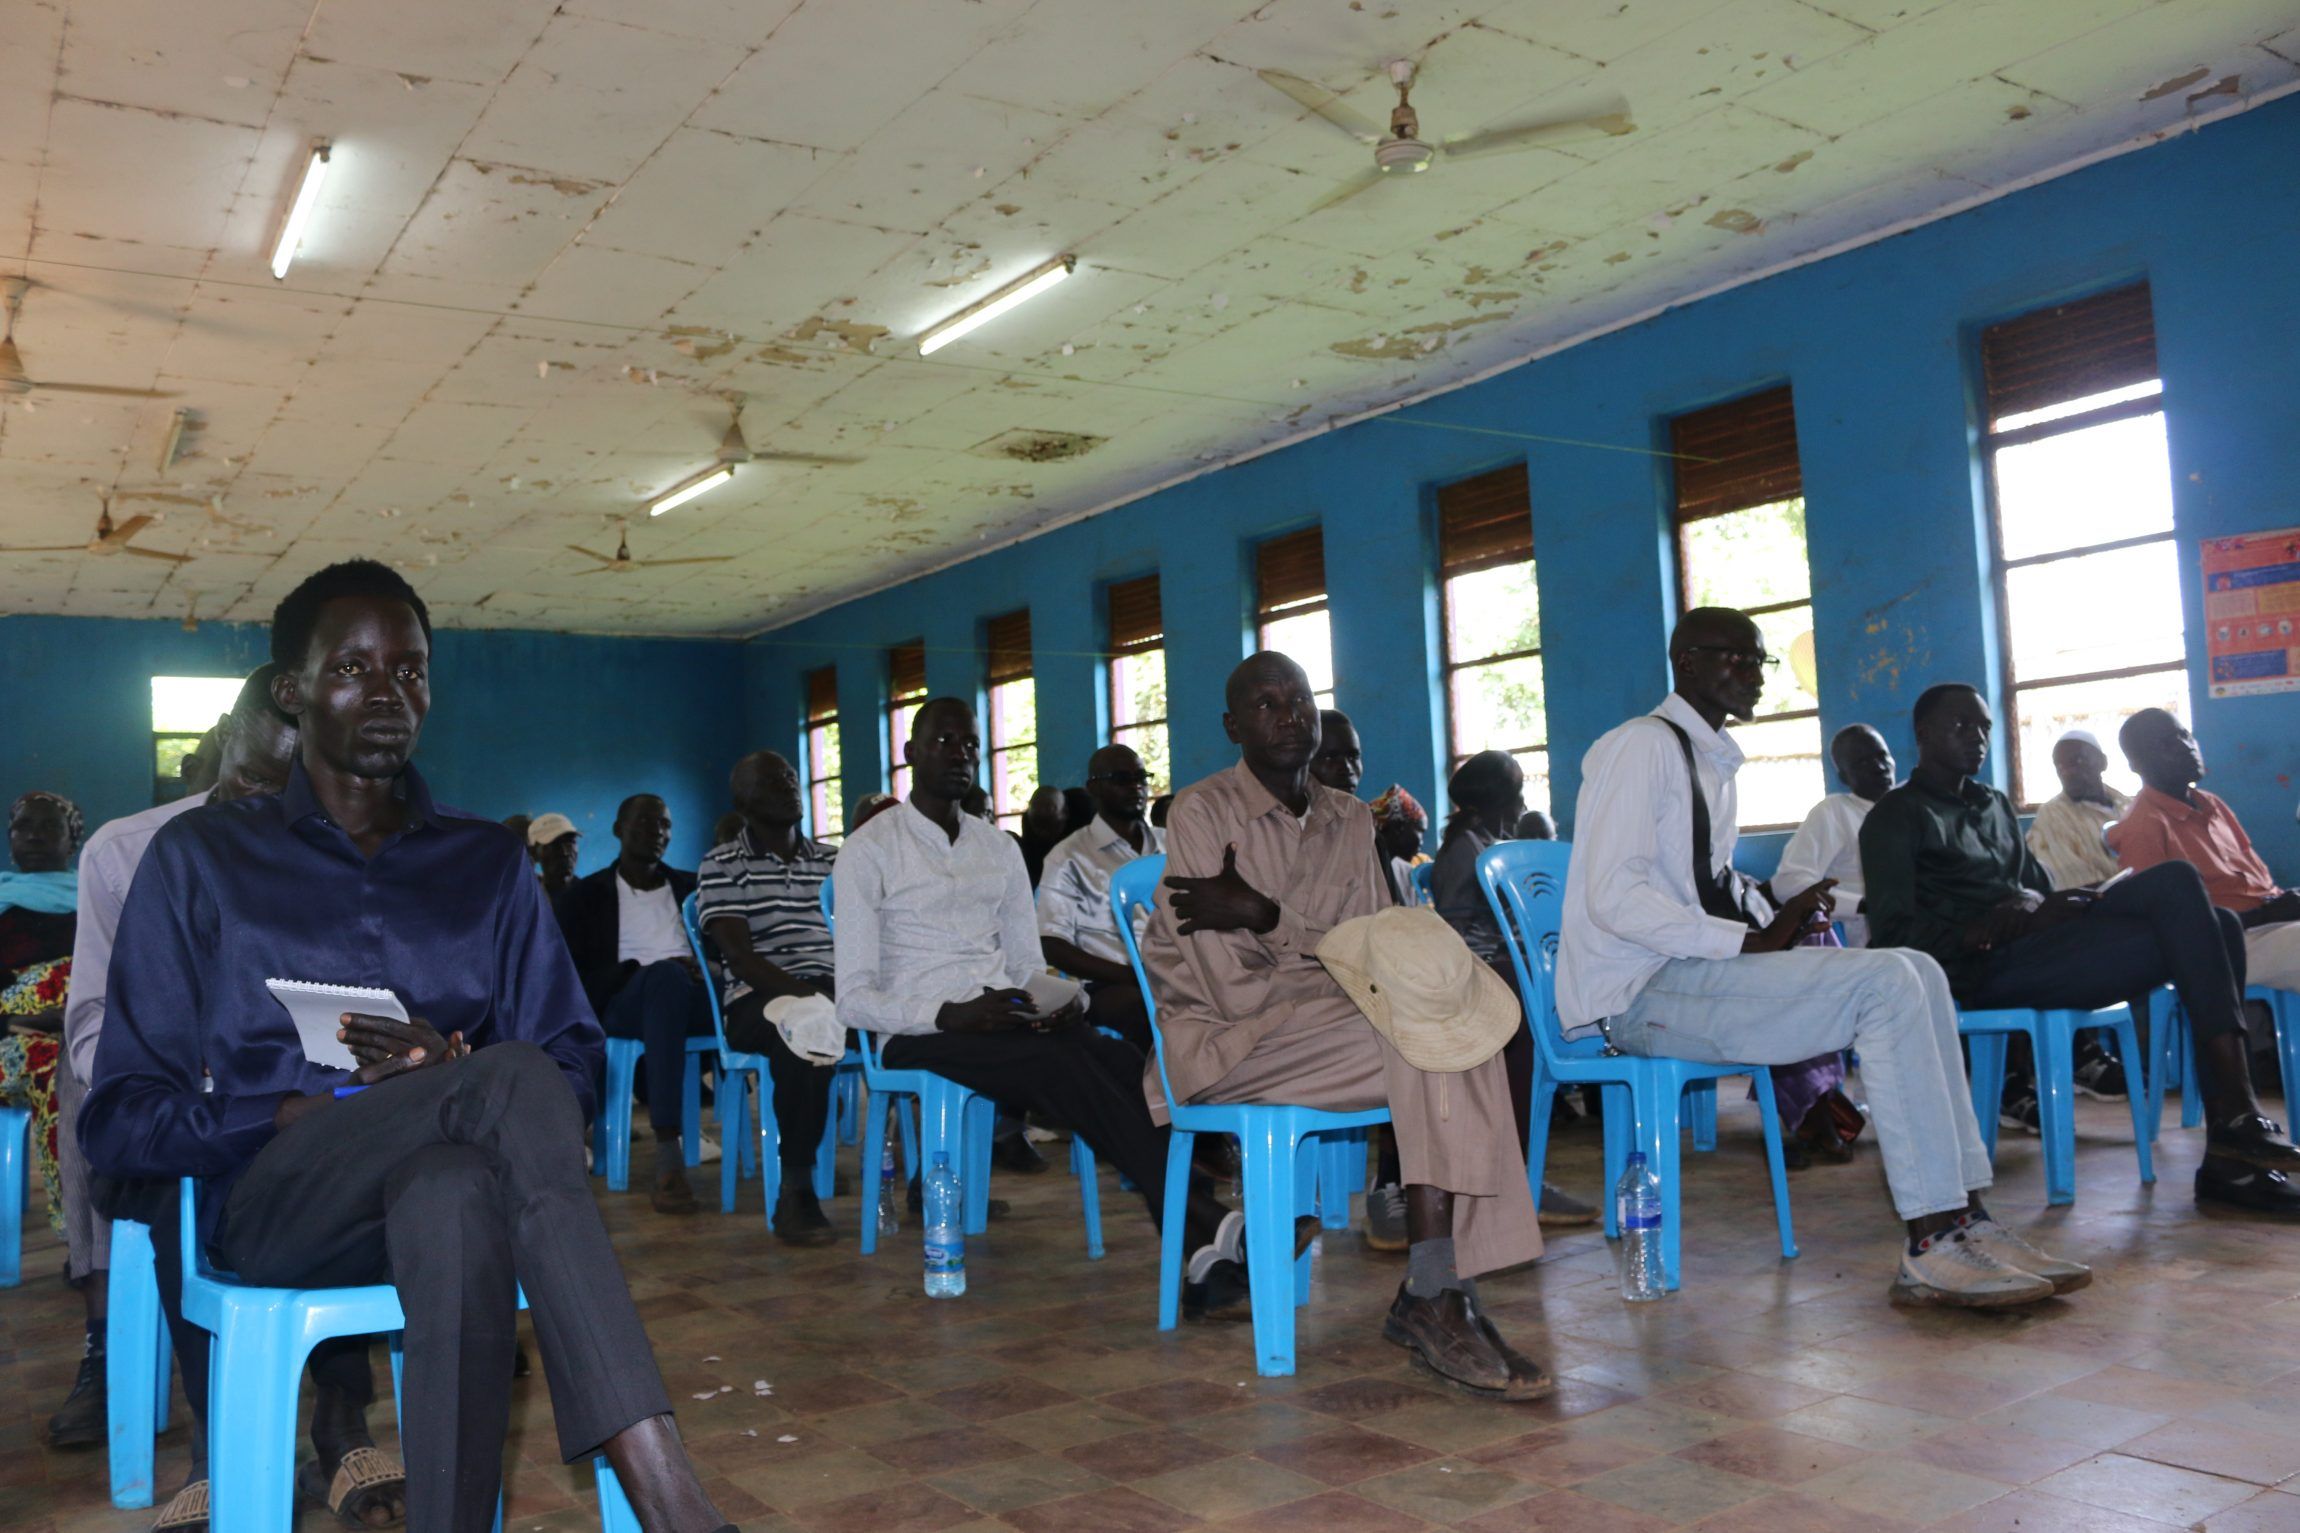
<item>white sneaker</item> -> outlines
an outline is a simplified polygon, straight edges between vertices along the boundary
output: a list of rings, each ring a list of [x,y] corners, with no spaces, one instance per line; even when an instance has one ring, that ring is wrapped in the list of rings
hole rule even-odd
[[[706,1165],[716,1162],[721,1158],[722,1152],[718,1142],[705,1136],[699,1144],[697,1165]]]
[[[2004,1264],[2051,1282],[2055,1294],[2066,1294],[2089,1286],[2093,1275],[2089,1266],[2048,1254],[1991,1217],[1967,1222],[1962,1228],[1967,1241]]]
[[[1952,1229],[1926,1238],[1915,1255],[1903,1248],[1898,1275],[1889,1294],[1894,1305],[1990,1308],[2028,1304],[2052,1296],[2055,1286],[2047,1279],[2014,1266],[1967,1238],[1963,1231]]]

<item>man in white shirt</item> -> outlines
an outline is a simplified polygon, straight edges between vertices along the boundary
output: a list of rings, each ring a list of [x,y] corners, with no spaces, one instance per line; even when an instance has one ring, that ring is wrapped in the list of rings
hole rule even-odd
[[[1163,833],[1146,823],[1149,776],[1137,754],[1127,746],[1115,744],[1102,747],[1090,757],[1086,790],[1097,806],[1095,819],[1057,844],[1047,855],[1037,893],[1038,920],[1046,963],[1080,980],[1086,986],[1094,1025],[1117,1032],[1146,1054],[1152,1045],[1147,1012],[1112,912],[1108,894],[1113,874],[1132,860],[1164,852]]]
[[[962,700],[943,696],[919,708],[903,755],[912,770],[912,791],[904,805],[879,815],[845,839],[833,869],[836,1005],[841,1024],[881,1035],[883,1063],[892,1068],[929,1070],[1016,1110],[1031,1110],[1072,1129],[1141,1191],[1154,1221],[1163,1216],[1169,1131],[1153,1124],[1144,1092],[1142,1052],[1087,1025],[1084,997],[1053,1014],[1040,1014],[1024,987],[1046,964],[1023,856],[1012,837],[958,807],[980,769],[981,740],[973,710]],[[1192,1312],[1242,1318],[1250,1312],[1242,1270],[1243,1222],[1195,1187],[1188,1213]]]
[[[1828,795],[1810,811],[1786,847],[1769,885],[1776,900],[1787,901],[1826,879],[1833,885],[1831,896],[1848,948],[1867,946],[1867,923],[1861,912],[1863,893],[1859,847],[1859,828],[1873,804],[1895,785],[1895,761],[1881,733],[1867,724],[1853,724],[1839,731],[1832,739],[1830,755],[1839,779],[1849,791]]]
[[[683,1123],[687,1038],[713,1033],[708,997],[680,915],[680,905],[697,886],[696,874],[664,865],[673,823],[663,799],[644,792],[624,799],[611,826],[620,850],[614,863],[571,884],[553,900],[554,910],[593,1011],[608,1037],[641,1039],[645,1049],[639,1075],[656,1147],[656,1167],[649,1200],[658,1213],[692,1215],[699,1207],[685,1172],[684,1133],[700,1129]]]
[[[2086,730],[2071,730],[2053,746],[2052,761],[2063,791],[2039,806],[2026,839],[2029,848],[2050,874],[2056,887],[2064,889],[2100,884],[2118,872],[2118,861],[2105,842],[2105,830],[2127,816],[2132,800],[2102,780],[2109,761],[2096,738]]]
[[[1844,950],[1793,946],[1813,921],[1828,917],[1831,884],[1824,878],[1774,911],[1730,865],[1737,838],[1736,772],[1745,758],[1723,732],[1728,720],[1752,718],[1771,658],[1756,623],[1740,612],[1706,607],[1685,614],[1669,641],[1675,691],[1652,713],[1601,736],[1584,759],[1557,967],[1556,1005],[1568,1035],[1603,1033],[1610,1047],[1632,1054],[1785,1065],[1848,1046],[1858,1049],[1888,1183],[1908,1235],[1891,1295],[1895,1303],[1995,1307],[2032,1302],[2089,1283],[2089,1269],[2046,1256],[1989,1217],[1977,1194],[1993,1180],[1962,1070],[1954,1003],[1940,966],[1921,954],[1897,949]]]
[[[205,1505],[209,1335],[182,1319],[177,1183],[103,1183],[93,1189],[73,1124],[92,1072],[105,1018],[109,970],[121,911],[146,850],[162,825],[203,805],[277,793],[284,789],[299,740],[295,720],[277,709],[270,692],[278,667],[267,662],[246,679],[231,710],[215,724],[215,778],[213,787],[102,825],[81,850],[73,977],[63,1022],[68,1065],[58,1076],[63,1122],[58,1138],[68,1220],[74,1229],[75,1275],[87,1272],[78,1262],[81,1220],[87,1221],[96,1285],[106,1281],[110,1223],[93,1204],[101,1199],[111,1213],[150,1224],[160,1304],[194,1422],[186,1482],[156,1522],[171,1527],[187,1508]],[[376,1451],[364,1418],[375,1391],[367,1337],[346,1337],[316,1343],[308,1362],[314,1384],[311,1435],[323,1479],[333,1479],[346,1453],[357,1447]],[[394,1465],[388,1478],[368,1484],[345,1503],[356,1517],[372,1510],[395,1519],[403,1512],[402,1478]],[[103,1385],[98,1371],[94,1398],[101,1407]]]

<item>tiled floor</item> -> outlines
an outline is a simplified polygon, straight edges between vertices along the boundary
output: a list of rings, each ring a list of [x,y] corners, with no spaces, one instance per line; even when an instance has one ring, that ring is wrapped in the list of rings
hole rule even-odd
[[[1751,1109],[1728,1107],[1718,1153],[1687,1156],[1686,1287],[1664,1304],[1632,1308],[1616,1297],[1611,1250],[1593,1233],[1555,1240],[1544,1262],[1485,1284],[1503,1330],[1562,1375],[1555,1398],[1520,1408],[1466,1401],[1420,1377],[1377,1332],[1403,1260],[1367,1252],[1354,1232],[1324,1237],[1295,1378],[1257,1380],[1244,1327],[1154,1329],[1155,1244],[1138,1204],[1104,1176],[1108,1258],[1085,1260],[1068,1175],[999,1178],[1014,1213],[969,1247],[970,1294],[953,1303],[921,1296],[913,1228],[870,1261],[854,1254],[852,1200],[832,1205],[847,1238],[830,1251],[790,1253],[763,1235],[754,1183],[738,1217],[657,1218],[639,1195],[601,1196],[690,1440],[723,1509],[749,1533],[1012,1529],[1027,1533],[1160,1533],[1192,1527],[1356,1533],[1419,1529],[1838,1533],[1933,1528],[1969,1533],[2289,1533],[2300,1528],[2300,1244],[2291,1230],[2197,1213],[2188,1192],[2200,1135],[2167,1128],[2156,1188],[2137,1187],[2124,1107],[2085,1104],[2075,1208],[2044,1210],[2038,1142],[2008,1135],[1996,1208],[2045,1244],[2097,1265],[2092,1289],[2014,1316],[1898,1312],[1885,1303],[1894,1238],[1875,1155],[1792,1178],[1802,1258],[1778,1260]],[[77,1354],[78,1301],[53,1279],[60,1253],[41,1226],[28,1231],[27,1285],[0,1297],[0,1528],[36,1533],[141,1529],[151,1515],[109,1509],[101,1455],[45,1450],[38,1429],[68,1383]],[[557,1465],[541,1377],[519,1384],[508,1529],[593,1527],[587,1472]],[[1599,1175],[1594,1128],[1571,1124],[1552,1153],[1555,1181],[1589,1196]],[[181,1429],[160,1443],[163,1484],[181,1465]]]

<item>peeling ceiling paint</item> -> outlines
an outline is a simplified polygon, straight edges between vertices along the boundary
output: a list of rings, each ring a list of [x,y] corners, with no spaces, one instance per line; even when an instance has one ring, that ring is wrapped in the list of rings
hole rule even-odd
[[[0,547],[70,544],[75,552],[0,554],[0,611],[255,620],[319,563],[368,552],[408,569],[442,623],[653,633],[744,634],[1655,309],[2293,86],[2300,76],[2289,0],[1167,0],[521,0],[312,7],[308,0],[208,0],[199,27],[159,31],[108,0],[0,0],[0,276],[29,279],[14,339],[31,379],[162,394],[0,393]],[[1370,162],[1367,149],[1254,76],[1273,68],[1320,83],[1360,116],[1387,119],[1390,58],[1412,59],[1426,137],[1625,111],[1637,129],[1452,162],[1319,208]],[[930,358],[914,354],[918,334],[1062,252],[1079,257],[1072,281]],[[310,145],[333,144],[324,200],[286,282],[267,261]],[[592,563],[568,550],[629,519],[637,559],[725,559],[579,580]],[[80,552],[107,497],[140,524],[130,545],[185,561]],[[730,454],[734,483],[652,522],[643,506]],[[175,410],[187,428],[161,465]]]

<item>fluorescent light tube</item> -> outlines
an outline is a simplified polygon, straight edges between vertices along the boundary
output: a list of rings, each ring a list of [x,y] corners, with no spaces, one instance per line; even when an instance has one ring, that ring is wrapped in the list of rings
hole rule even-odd
[[[687,503],[734,478],[734,466],[723,464],[648,504],[649,516],[659,516]]]
[[[315,211],[320,192],[326,178],[330,155],[330,145],[323,141],[311,150],[302,181],[272,257],[271,272],[275,279],[283,279],[296,255],[306,228]]]
[[[1055,259],[1014,284],[927,331],[917,344],[920,356],[929,355],[986,323],[1059,284],[1075,268],[1075,257],[1067,254]]]

